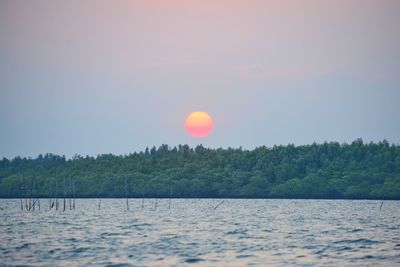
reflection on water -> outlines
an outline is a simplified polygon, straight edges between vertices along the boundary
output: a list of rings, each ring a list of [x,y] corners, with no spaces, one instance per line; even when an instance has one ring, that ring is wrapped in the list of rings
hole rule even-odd
[[[400,264],[400,201],[385,201],[380,212],[380,201],[314,200],[238,200],[226,199],[222,205],[214,209],[221,201],[216,199],[172,199],[170,210],[168,200],[159,200],[155,211],[155,199],[145,199],[145,209],[141,209],[141,199],[130,199],[130,211],[125,210],[126,204],[124,199],[102,199],[101,210],[98,210],[97,200],[88,200],[78,199],[76,210],[56,211],[48,211],[47,201],[42,201],[42,210],[33,212],[20,212],[19,200],[0,200],[0,265],[33,265],[56,266],[64,265],[145,266],[254,266],[277,265],[283,266],[316,265],[375,265],[391,266]]]

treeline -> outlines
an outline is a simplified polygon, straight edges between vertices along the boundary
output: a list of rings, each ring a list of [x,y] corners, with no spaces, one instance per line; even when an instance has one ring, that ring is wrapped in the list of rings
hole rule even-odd
[[[386,140],[376,143],[364,143],[360,138],[350,144],[342,144],[335,142],[298,146],[293,145],[268,147],[259,147],[253,150],[235,149],[209,149],[200,145],[194,148],[184,145],[172,148],[167,145],[163,145],[140,152],[122,156],[107,154],[91,157],[76,156],[71,159],[52,154],[40,155],[34,159],[17,157],[11,160],[3,158],[0,162],[0,197],[23,197],[30,193],[42,197],[53,197],[71,193],[70,186],[73,181],[75,197],[125,197],[127,190],[129,197],[162,197],[275,198],[338,198],[361,199],[400,199],[400,145],[389,144]]]

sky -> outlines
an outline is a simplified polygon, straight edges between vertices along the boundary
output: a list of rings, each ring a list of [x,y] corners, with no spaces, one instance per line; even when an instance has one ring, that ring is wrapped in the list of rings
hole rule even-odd
[[[94,156],[105,153],[126,154],[163,144],[174,146],[180,144],[199,145],[212,148],[241,147],[249,150],[255,147],[291,144],[300,145],[326,141],[349,142],[361,137],[366,142],[386,139],[392,143],[400,144],[400,0],[380,0],[297,1],[277,0],[194,0],[43,1],[1,0],[0,5],[0,157],[35,157],[39,154],[54,153],[70,157],[76,154]],[[207,138],[196,139],[187,134],[184,128],[184,120],[191,111],[205,110],[213,117],[214,129]]]

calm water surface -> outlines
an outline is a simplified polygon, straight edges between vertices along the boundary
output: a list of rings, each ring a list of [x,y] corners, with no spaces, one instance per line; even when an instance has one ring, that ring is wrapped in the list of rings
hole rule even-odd
[[[124,199],[102,199],[100,211],[96,199],[86,200],[78,199],[76,203],[76,210],[56,211],[48,211],[48,200],[41,200],[41,211],[29,212],[20,212],[19,200],[0,200],[0,265],[73,266],[259,266],[400,266],[400,201],[385,201],[380,211],[380,201],[312,200],[239,200],[227,199],[217,208],[213,208],[223,200],[211,199],[172,199],[169,207],[169,199],[159,200],[155,210],[155,199],[146,199],[141,210],[142,199],[130,199],[130,211],[126,211],[126,204]]]

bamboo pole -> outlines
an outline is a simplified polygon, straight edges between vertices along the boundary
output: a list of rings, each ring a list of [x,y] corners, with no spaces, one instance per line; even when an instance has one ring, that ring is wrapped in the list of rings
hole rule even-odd
[[[23,185],[22,184],[19,188],[20,202],[20,206],[22,212],[23,210],[23,198],[22,193],[23,189]]]
[[[26,185],[25,184],[25,176],[23,173],[23,178],[24,190],[25,204],[25,208],[27,212],[28,210],[28,198],[27,200],[28,195],[27,191],[28,189]]]
[[[58,174],[56,170],[56,177],[55,192],[55,201],[56,211],[57,211],[59,207],[58,194],[58,177],[57,173]]]
[[[33,182],[34,184],[33,180],[33,177],[31,177],[31,186],[30,190],[29,205],[29,210],[30,212],[32,208],[32,204],[33,190]]]
[[[75,211],[75,182],[74,178],[72,182],[73,184],[73,208]]]
[[[72,210],[72,183],[71,176],[69,176],[69,209]]]
[[[35,210],[36,198],[34,192],[35,194],[34,190],[35,192],[35,181],[32,177],[32,192],[31,196],[32,200],[32,212],[36,211]]]
[[[35,178],[34,181],[33,187],[34,189],[34,193],[35,203],[34,201],[33,212],[35,208],[35,204],[37,203],[38,209],[40,212],[40,200],[38,194],[38,188],[37,183]]]
[[[55,207],[56,208],[57,208],[56,195],[56,189],[55,184],[52,184],[51,187],[52,198],[51,201],[51,209]]]
[[[49,183],[50,188],[49,203],[49,211],[51,210],[52,206],[53,189],[53,185],[52,187],[51,183]]]
[[[385,186],[385,181],[382,185],[381,190],[381,202],[380,206],[379,211],[381,211],[383,204],[384,194],[385,190],[384,192]]]
[[[158,205],[158,200],[159,192],[157,192],[156,200],[155,205],[155,211],[157,209]]]
[[[171,205],[172,190],[172,186],[171,184],[170,189],[169,203],[168,209],[170,209]]]
[[[65,212],[66,206],[66,184],[65,175],[63,178],[63,187],[64,185],[63,192],[63,212]]]
[[[142,203],[141,207],[142,211],[144,207],[144,198],[145,192],[144,194],[144,189],[143,187],[142,198]]]
[[[125,176],[125,189],[126,203],[126,207],[129,212],[129,207],[128,192],[128,187],[127,176]]]
[[[220,205],[224,203],[224,199],[223,201],[218,204],[218,205],[214,207],[214,210],[218,208]]]

